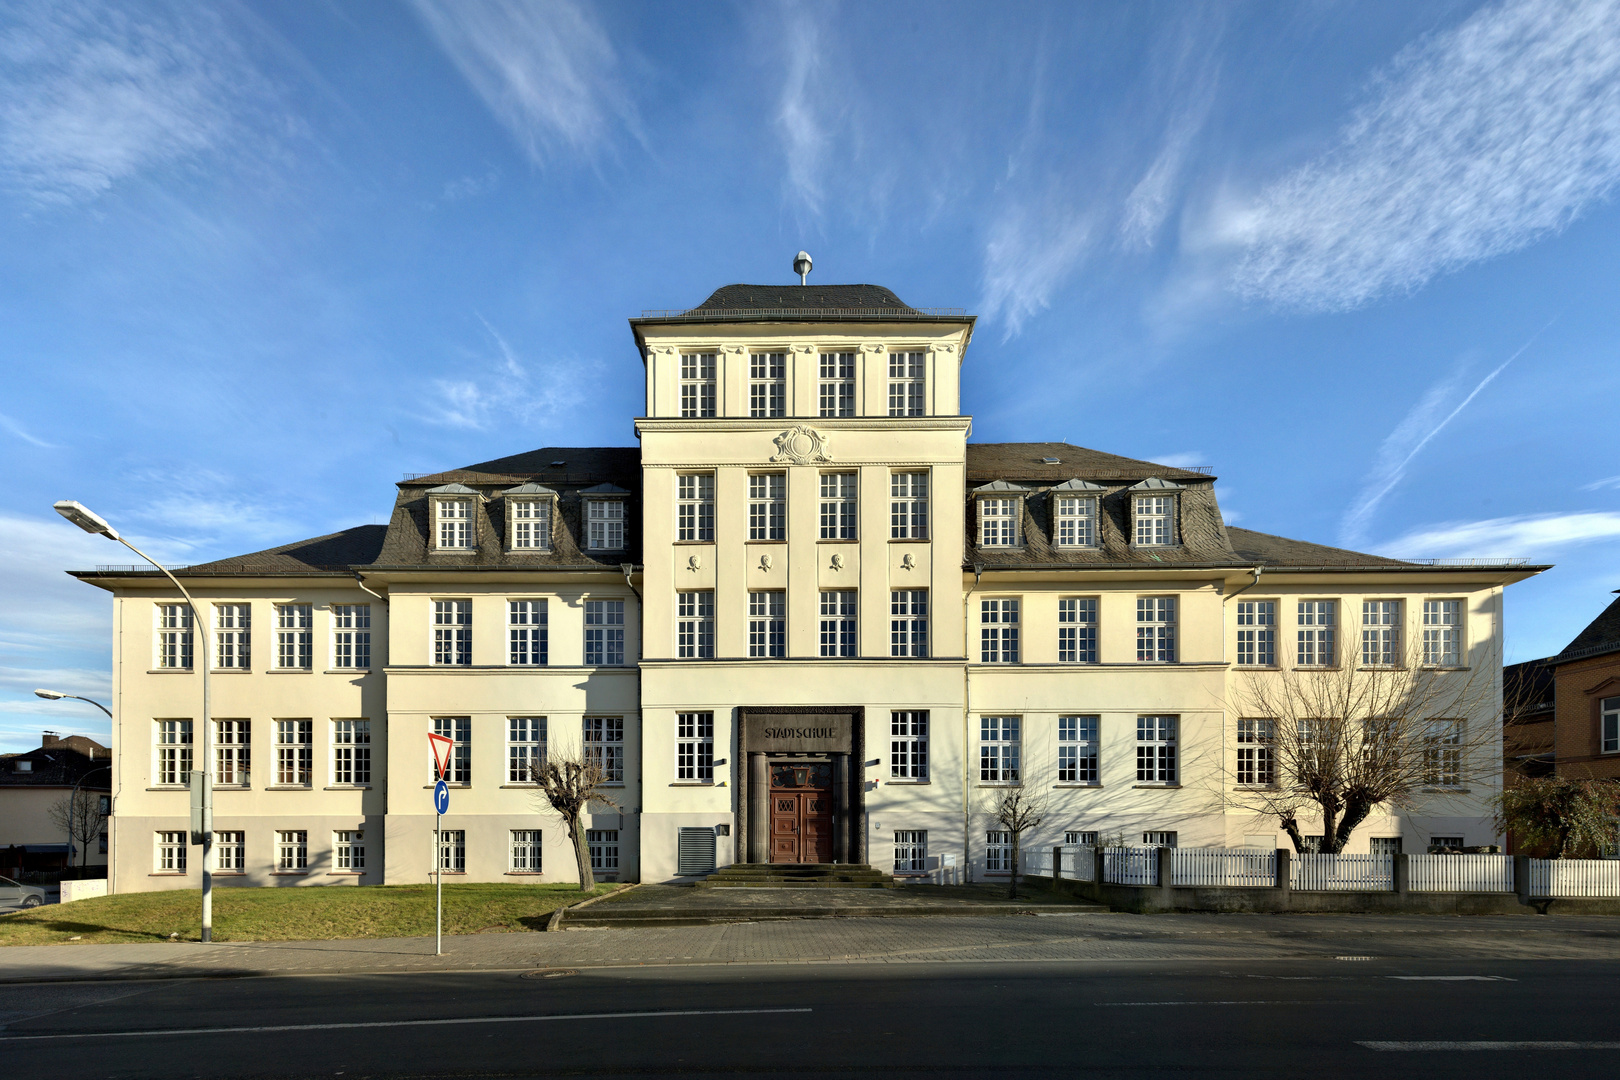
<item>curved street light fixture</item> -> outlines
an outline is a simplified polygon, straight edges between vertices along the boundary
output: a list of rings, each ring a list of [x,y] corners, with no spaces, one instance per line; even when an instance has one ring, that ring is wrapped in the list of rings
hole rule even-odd
[[[75,839],[74,830],[74,818],[77,805],[77,795],[82,784],[88,777],[102,771],[111,771],[111,764],[90,770],[79,777],[70,795],[68,816],[69,852],[70,860]],[[90,698],[41,688],[37,688],[34,692],[41,699],[52,700],[72,699],[86,702],[100,709],[112,720],[112,713],[108,707]],[[86,850],[81,860],[81,866],[87,865],[88,850]]]
[[[183,596],[192,613],[192,629],[202,672],[202,770],[201,784],[203,865],[202,871],[201,940],[208,943],[212,936],[212,852],[213,848],[212,815],[213,803],[212,782],[212,740],[209,679],[210,663],[209,648],[211,629],[191,595],[170,571],[125,539],[103,518],[76,501],[64,500],[54,503],[54,509],[66,519],[89,533],[102,535],[122,544],[166,576]]]

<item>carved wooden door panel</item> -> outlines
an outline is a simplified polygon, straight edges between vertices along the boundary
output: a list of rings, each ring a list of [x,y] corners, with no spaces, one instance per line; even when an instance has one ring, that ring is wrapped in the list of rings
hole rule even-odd
[[[800,855],[803,862],[828,863],[833,862],[833,822],[831,806],[832,801],[827,792],[800,795],[802,814]]]
[[[799,798],[796,793],[772,792],[770,861],[774,863],[800,863],[800,841],[801,835]]]

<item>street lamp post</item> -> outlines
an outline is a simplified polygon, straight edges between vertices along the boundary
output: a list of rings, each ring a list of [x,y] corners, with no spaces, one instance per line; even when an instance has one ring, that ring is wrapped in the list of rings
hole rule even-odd
[[[87,532],[102,535],[122,544],[168,577],[187,602],[192,614],[192,628],[202,673],[202,769],[201,786],[203,859],[202,870],[201,941],[210,942],[212,935],[212,853],[213,847],[212,740],[209,673],[211,667],[209,649],[211,629],[199,607],[185,588],[171,572],[125,539],[104,519],[78,502],[65,500],[54,503],[54,509],[65,518]]]
[[[93,769],[83,774],[75,784],[70,797],[68,816],[69,850],[70,859],[75,838],[74,829],[78,790],[85,779],[101,771],[111,771],[113,766],[109,765]],[[44,689],[35,689],[35,695],[43,699],[50,700],[70,699],[83,701],[93,705],[100,709],[112,719],[111,711],[107,706],[86,697]],[[87,866],[88,849],[81,860],[81,866]]]

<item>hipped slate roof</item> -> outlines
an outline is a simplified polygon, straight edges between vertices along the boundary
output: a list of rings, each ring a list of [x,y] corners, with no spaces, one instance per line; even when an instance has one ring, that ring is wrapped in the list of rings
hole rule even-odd
[[[704,303],[693,309],[694,313],[719,310],[838,310],[859,309],[915,311],[888,288],[868,284],[830,285],[766,285],[732,284],[717,289]]]
[[[253,553],[188,567],[186,574],[275,574],[321,572],[346,572],[351,565],[370,563],[375,559],[382,546],[387,527],[382,525],[362,525],[323,536],[299,541]]]
[[[1620,599],[1616,599],[1584,629],[1575,638],[1562,652],[1552,659],[1558,663],[1620,650]]]
[[[1301,567],[1367,568],[1392,567],[1412,568],[1415,564],[1399,560],[1287,538],[1235,527],[1227,527],[1226,531],[1231,545],[1244,563],[1282,568]]]

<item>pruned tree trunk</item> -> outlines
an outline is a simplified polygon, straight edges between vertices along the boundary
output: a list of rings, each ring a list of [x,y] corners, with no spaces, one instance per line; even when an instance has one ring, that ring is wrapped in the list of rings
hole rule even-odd
[[[581,891],[593,890],[595,884],[588,843],[583,821],[577,816],[568,826],[575,854]]]

